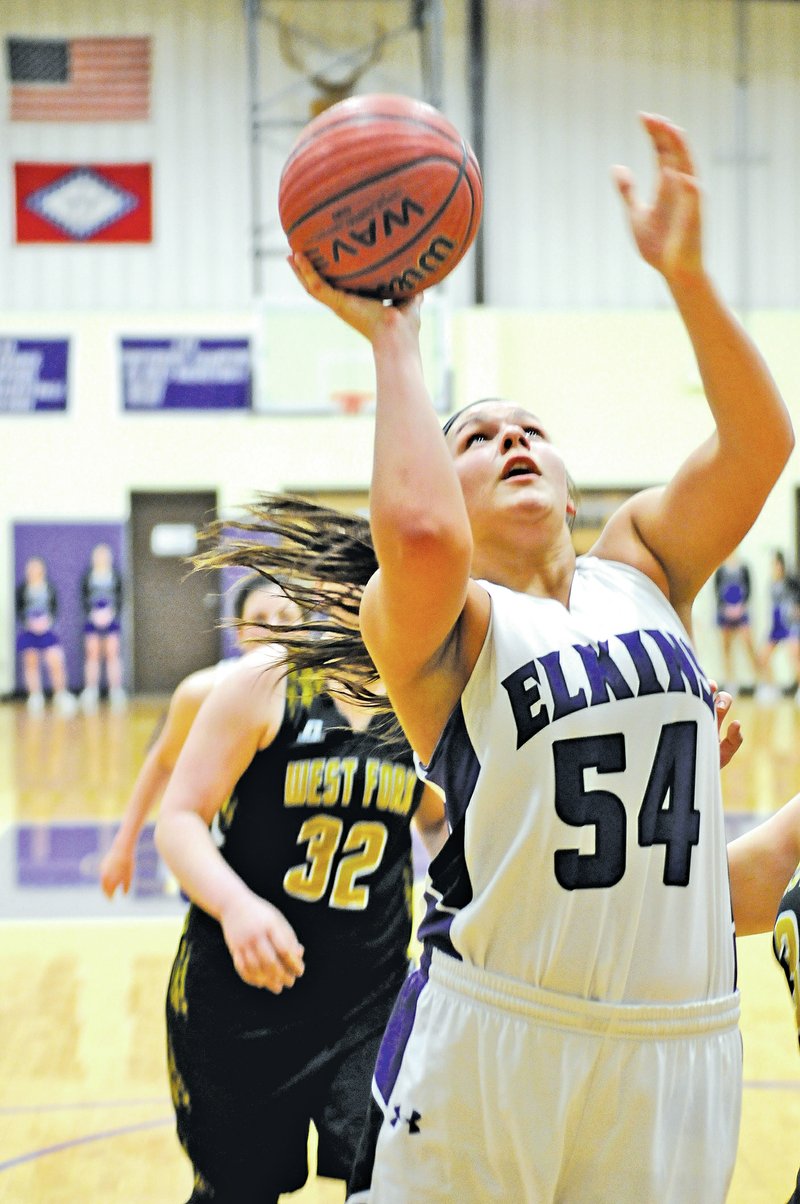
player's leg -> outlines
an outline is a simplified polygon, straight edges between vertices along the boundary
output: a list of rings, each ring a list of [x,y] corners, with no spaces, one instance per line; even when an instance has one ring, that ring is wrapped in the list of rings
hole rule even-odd
[[[403,980],[402,976],[385,985],[380,993],[343,1018],[339,1038],[331,1044],[332,1055],[321,1079],[322,1090],[315,1101],[311,1115],[319,1136],[317,1166],[318,1175],[347,1181],[352,1171],[370,1105],[373,1075],[382,1038]]]
[[[227,951],[213,951],[210,955],[184,935],[172,971],[166,1002],[170,1085],[179,1139],[194,1168],[195,1182],[192,1204],[211,1199],[216,1204],[273,1204],[281,1193],[300,1189],[307,1179],[308,1111],[291,1091],[280,1092],[281,1085],[299,1077],[295,1063],[295,1042],[291,1032],[258,1031],[236,1014],[238,993],[259,992],[238,980],[231,985],[219,973]]]
[[[550,1030],[532,1025],[523,1007],[518,1013],[486,984],[493,975],[434,954],[430,981],[423,985],[412,980],[399,999],[378,1057],[374,1095],[383,1115],[371,1159],[366,1137],[350,1179],[348,1200],[355,1204],[411,1204],[422,1199],[428,1204],[499,1204],[510,1200],[524,1204],[551,1204],[561,1164],[565,1117],[570,1098],[583,1087],[581,1081],[563,1072],[559,1049],[552,1045]]]
[[[95,631],[86,631],[84,635],[84,686],[80,698],[81,704],[84,710],[89,711],[96,709],[98,703],[101,666],[101,637]]]
[[[723,689],[735,696],[738,692],[738,688],[734,668],[734,648],[736,628],[728,623],[724,623],[719,628],[720,634],[723,668]]]
[[[66,663],[63,647],[56,640],[43,650],[43,657],[49,674],[53,692],[53,702],[60,713],[66,716],[74,714],[77,707],[76,699],[68,690]]]
[[[123,666],[121,654],[120,636],[118,631],[110,631],[103,639],[103,655],[105,662],[107,683],[109,690],[109,699],[112,707],[118,709],[123,707],[127,700],[123,685]]]
[[[27,695],[27,708],[33,713],[40,713],[44,706],[44,698],[40,662],[40,653],[36,647],[25,647],[22,652],[22,663],[23,679]]]
[[[735,1020],[739,1009],[732,999],[730,1006],[720,1003],[718,1016],[708,1015],[709,1030],[680,1035],[678,1020],[674,1036],[662,1027],[663,1036],[638,1041],[633,1037],[607,1037],[597,1057],[585,1108],[572,1135],[569,1156],[554,1200],[559,1204],[590,1198],[600,1204],[638,1204],[642,1201],[676,1204],[697,1200],[707,1204],[724,1204],[733,1172],[737,1149],[741,1106],[741,1037]]]
[[[104,637],[103,648],[108,685],[110,690],[121,689],[123,668],[122,664],[119,633],[112,631]]]

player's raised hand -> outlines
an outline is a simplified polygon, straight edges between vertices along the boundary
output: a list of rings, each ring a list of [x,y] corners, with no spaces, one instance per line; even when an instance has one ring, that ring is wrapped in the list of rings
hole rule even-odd
[[[666,118],[651,114],[640,114],[642,123],[651,140],[656,155],[657,171],[653,201],[649,204],[640,201],[632,173],[627,167],[617,166],[611,170],[628,215],[631,231],[642,258],[672,282],[702,273],[701,190],[684,132]]]
[[[332,287],[315,269],[307,257],[299,253],[292,253],[287,257],[290,265],[301,285],[310,296],[325,305],[373,344],[382,330],[401,323],[408,327],[410,334],[416,338],[419,329],[422,298],[421,293],[409,299],[388,304],[382,301]]]

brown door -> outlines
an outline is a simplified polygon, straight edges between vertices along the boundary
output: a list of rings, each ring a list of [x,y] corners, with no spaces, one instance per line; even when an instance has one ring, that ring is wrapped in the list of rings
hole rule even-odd
[[[141,693],[171,692],[188,673],[216,662],[220,656],[221,643],[218,625],[220,601],[219,573],[206,571],[192,573],[189,558],[193,552],[197,533],[216,516],[217,496],[214,490],[187,492],[132,492],[131,497],[130,540],[133,647],[132,651],[133,689]]]

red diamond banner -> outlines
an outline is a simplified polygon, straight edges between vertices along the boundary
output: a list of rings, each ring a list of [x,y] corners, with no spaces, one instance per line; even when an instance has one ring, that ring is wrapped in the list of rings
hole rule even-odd
[[[16,243],[148,243],[152,241],[152,173],[150,163],[122,164],[82,164],[16,163],[14,167],[16,196]]]

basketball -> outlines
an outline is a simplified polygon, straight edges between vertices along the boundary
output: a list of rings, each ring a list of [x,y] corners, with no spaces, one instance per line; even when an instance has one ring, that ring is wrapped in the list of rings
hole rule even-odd
[[[385,299],[406,298],[443,280],[467,252],[478,230],[482,211],[482,179],[474,152],[452,123],[430,104],[403,95],[372,95],[347,98],[329,108],[303,128],[284,166],[279,185],[279,216],[292,250],[306,255],[320,274],[336,288]]]

